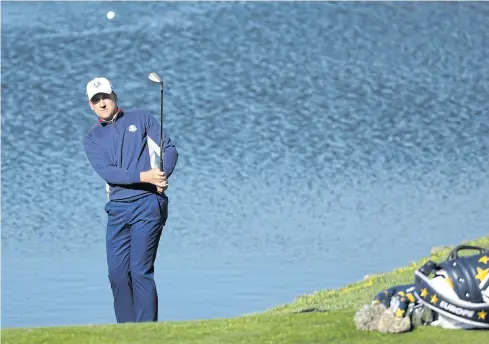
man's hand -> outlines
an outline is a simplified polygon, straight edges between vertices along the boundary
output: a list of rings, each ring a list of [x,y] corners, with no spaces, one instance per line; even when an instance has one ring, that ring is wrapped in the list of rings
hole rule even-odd
[[[168,184],[167,183],[165,187],[161,187],[157,186],[157,192],[161,194],[162,193],[168,188]]]
[[[150,183],[156,186],[164,191],[168,186],[166,179],[166,177],[165,172],[160,171],[158,168],[156,168],[146,171],[140,173],[140,181],[143,183]]]

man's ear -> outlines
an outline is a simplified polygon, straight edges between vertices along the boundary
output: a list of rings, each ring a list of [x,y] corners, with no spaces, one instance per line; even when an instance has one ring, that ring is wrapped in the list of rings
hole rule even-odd
[[[94,109],[93,105],[89,99],[88,103],[91,109],[94,111]]]
[[[112,91],[112,94],[113,100],[116,104],[118,100],[117,94],[116,93]]]

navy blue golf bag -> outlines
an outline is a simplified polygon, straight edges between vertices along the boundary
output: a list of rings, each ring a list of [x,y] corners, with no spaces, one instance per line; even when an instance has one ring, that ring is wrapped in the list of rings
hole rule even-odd
[[[429,325],[457,329],[489,329],[489,250],[481,247],[461,245],[452,250],[445,261],[441,263],[429,261],[415,271],[414,284],[394,286],[378,293],[374,298],[371,305],[366,306],[359,310],[355,316],[355,322],[359,330],[375,330],[394,333],[405,332],[422,325]],[[460,251],[475,250],[479,253],[461,256]]]

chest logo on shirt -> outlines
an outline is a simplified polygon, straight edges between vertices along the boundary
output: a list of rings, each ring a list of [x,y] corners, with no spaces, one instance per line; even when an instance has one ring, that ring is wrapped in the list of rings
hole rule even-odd
[[[130,125],[128,128],[128,129],[130,132],[134,132],[137,131],[137,127],[134,125]]]

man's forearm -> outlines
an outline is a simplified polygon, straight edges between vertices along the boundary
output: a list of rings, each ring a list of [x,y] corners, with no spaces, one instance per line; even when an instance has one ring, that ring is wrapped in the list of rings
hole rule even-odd
[[[131,171],[120,168],[113,166],[105,166],[101,167],[94,166],[96,171],[107,183],[112,184],[125,185],[139,183],[141,182],[141,174],[137,171]]]
[[[98,175],[109,184],[126,185],[131,184],[140,183],[140,173],[136,170],[128,170],[111,165],[107,158],[98,146],[93,141],[90,137],[85,136],[83,140],[83,144],[86,155],[89,162]]]
[[[178,158],[178,153],[175,147],[173,145],[166,148],[165,147],[164,154],[164,167],[166,178],[168,179],[173,172],[177,162]]]

